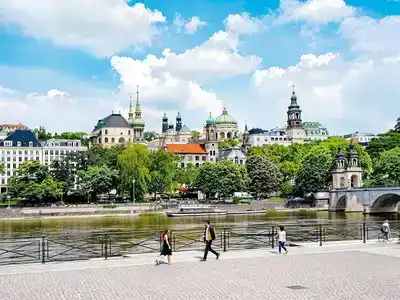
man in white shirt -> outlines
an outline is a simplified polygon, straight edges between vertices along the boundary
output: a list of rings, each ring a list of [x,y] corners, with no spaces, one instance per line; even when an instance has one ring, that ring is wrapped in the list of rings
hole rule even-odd
[[[381,229],[381,230],[384,235],[387,240],[388,238],[388,237],[390,230],[389,222],[388,220],[384,220],[386,221],[382,224]]]
[[[289,253],[288,252],[285,246],[286,238],[286,231],[284,230],[284,226],[280,226],[280,230],[277,235],[278,239],[279,254],[281,254],[281,251],[282,249],[285,250],[285,254]]]

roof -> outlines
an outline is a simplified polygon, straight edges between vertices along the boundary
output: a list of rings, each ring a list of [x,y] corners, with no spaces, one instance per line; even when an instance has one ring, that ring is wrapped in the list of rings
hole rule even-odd
[[[206,154],[207,152],[205,149],[204,145],[200,144],[167,144],[166,147],[167,152],[179,153],[186,154]]]
[[[128,122],[121,114],[116,114],[114,113],[110,115],[98,121],[98,122],[93,131],[103,128],[130,128],[132,127]]]
[[[19,129],[17,130],[16,130],[7,137],[2,141],[0,143],[0,147],[4,146],[5,142],[10,141],[12,142],[12,146],[9,147],[19,147],[17,142],[21,143],[20,147],[29,147],[29,143],[31,142],[33,143],[31,147],[41,147],[41,144],[33,132],[27,129]]]
[[[58,139],[50,139],[42,143],[43,147],[50,147],[50,146],[53,142],[53,146],[54,144],[58,144],[58,146],[72,146],[74,142],[75,143],[78,143],[75,145],[81,146],[81,142],[80,140],[76,140]]]
[[[243,159],[247,157],[246,156],[244,152],[243,152],[241,148],[236,146],[237,147],[235,147],[220,149],[218,155],[218,159],[222,160],[226,159],[233,154],[239,158],[239,159]]]
[[[17,128],[24,129],[22,128],[27,128],[26,126],[21,123],[17,123],[19,124],[4,124],[0,125],[0,127],[6,127]]]
[[[185,124],[179,131],[180,134],[184,134],[187,133],[191,134],[191,131]]]
[[[228,112],[226,108],[224,108],[223,113],[219,116],[216,119],[216,124],[237,124],[237,122],[232,116],[228,114]]]

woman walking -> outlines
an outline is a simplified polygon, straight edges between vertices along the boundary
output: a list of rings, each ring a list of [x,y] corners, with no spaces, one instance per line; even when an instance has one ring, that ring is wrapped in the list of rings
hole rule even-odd
[[[168,264],[171,265],[171,260],[172,250],[169,242],[168,233],[168,228],[165,228],[161,234],[161,239],[162,247],[160,255],[160,257],[157,261],[156,259],[156,263],[157,267],[159,265],[161,260],[166,256],[167,256],[168,260]]]
[[[280,226],[280,230],[277,235],[278,239],[279,254],[281,254],[281,249],[285,250],[285,254],[289,253],[288,252],[285,246],[286,238],[286,231],[284,230],[284,226]]]

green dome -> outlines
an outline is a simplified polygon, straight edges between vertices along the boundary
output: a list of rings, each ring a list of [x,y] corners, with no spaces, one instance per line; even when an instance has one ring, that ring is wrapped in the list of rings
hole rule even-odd
[[[164,113],[164,115],[162,119],[164,121],[168,121],[168,116],[167,118],[166,113]]]
[[[210,111],[210,116],[209,117],[206,121],[206,124],[209,125],[214,125],[216,121],[215,120],[212,116]]]
[[[176,120],[181,120],[182,118],[179,112],[178,113],[178,114],[176,118]]]
[[[228,113],[226,108],[224,108],[223,113],[219,116],[216,119],[216,124],[237,124],[237,121],[230,115]]]
[[[139,118],[135,118],[132,122],[132,124],[131,122],[132,127],[145,127],[145,123],[143,119]]]

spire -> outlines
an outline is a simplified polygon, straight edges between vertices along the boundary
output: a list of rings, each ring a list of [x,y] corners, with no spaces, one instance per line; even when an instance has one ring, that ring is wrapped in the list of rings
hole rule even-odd
[[[130,100],[129,98],[129,108],[128,117],[128,121],[132,121],[133,119],[133,115],[134,115],[133,111],[132,100],[132,95],[130,92],[129,96]]]
[[[295,85],[293,85],[293,89],[291,99],[292,104],[295,104],[297,100],[297,98],[295,90]]]
[[[139,94],[139,87],[137,84],[137,90],[136,94],[137,92],[136,107],[136,112],[140,112],[141,111],[140,109]]]
[[[245,120],[245,132],[248,132],[247,120],[246,122]]]

